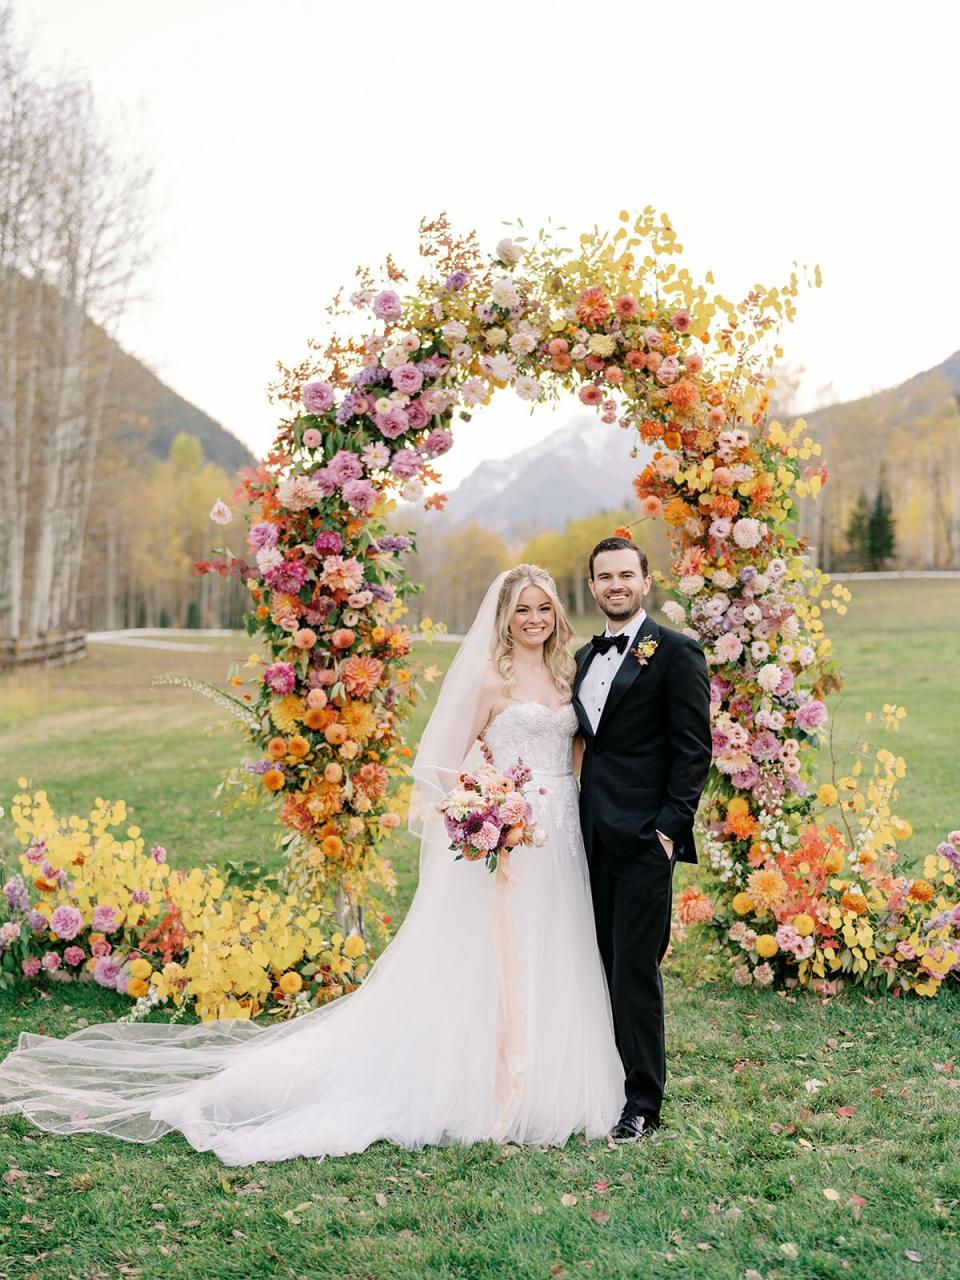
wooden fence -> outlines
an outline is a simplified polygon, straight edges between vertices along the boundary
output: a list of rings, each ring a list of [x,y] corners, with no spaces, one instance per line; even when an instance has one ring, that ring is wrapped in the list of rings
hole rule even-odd
[[[62,666],[86,658],[86,631],[74,630],[62,633],[46,634],[31,639],[15,639],[0,637],[0,670],[9,670],[29,665],[40,666]]]

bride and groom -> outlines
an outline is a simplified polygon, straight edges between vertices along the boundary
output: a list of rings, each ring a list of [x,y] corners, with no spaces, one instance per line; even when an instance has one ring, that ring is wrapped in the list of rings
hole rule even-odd
[[[659,966],[669,939],[673,863],[696,860],[691,826],[710,763],[709,689],[704,657],[696,642],[651,620],[642,608],[650,583],[644,553],[623,538],[599,542],[590,557],[590,588],[609,625],[573,658],[572,632],[549,573],[524,564],[496,578],[450,668],[415,758],[410,827],[420,836],[420,879],[408,915],[358,991],[292,1021],[268,1027],[237,1020],[196,1025],[109,1023],[87,1027],[62,1040],[27,1033],[0,1067],[0,1112],[22,1113],[43,1129],[64,1133],[99,1132],[144,1143],[177,1129],[199,1150],[212,1150],[227,1165],[358,1152],[381,1138],[408,1148],[489,1140],[560,1146],[575,1132],[633,1142],[658,1126],[665,1081],[663,997]],[[547,838],[541,847],[515,849],[490,875],[483,862],[455,861],[436,803],[477,753],[504,769],[521,757],[533,774],[532,816]]]

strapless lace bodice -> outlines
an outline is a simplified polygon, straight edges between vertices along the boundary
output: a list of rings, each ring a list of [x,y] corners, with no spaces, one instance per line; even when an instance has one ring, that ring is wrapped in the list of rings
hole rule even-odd
[[[578,724],[576,713],[570,703],[555,709],[534,701],[512,703],[499,713],[483,732],[483,739],[492,752],[497,765],[503,768],[521,758],[535,774],[570,774],[572,769],[572,743]]]

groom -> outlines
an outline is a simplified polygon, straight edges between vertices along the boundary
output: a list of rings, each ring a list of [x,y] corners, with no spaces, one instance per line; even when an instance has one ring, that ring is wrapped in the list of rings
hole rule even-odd
[[[696,862],[692,823],[711,763],[710,693],[705,658],[698,644],[683,634],[661,626],[646,615],[643,605],[651,584],[645,553],[624,537],[601,540],[590,555],[589,587],[608,623],[604,633],[578,651],[573,700],[585,741],[580,794],[580,816],[589,867],[598,941],[610,991],[617,1042],[625,1073],[626,1104],[611,1136],[618,1142],[632,1142],[658,1127],[666,1073],[663,994],[659,965],[669,942],[672,874],[675,860]]]

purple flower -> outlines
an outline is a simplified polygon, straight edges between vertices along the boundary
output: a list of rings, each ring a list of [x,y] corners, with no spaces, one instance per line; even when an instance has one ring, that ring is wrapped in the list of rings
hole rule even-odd
[[[272,759],[266,759],[262,760],[245,762],[243,766],[244,771],[254,775],[261,776],[270,769],[273,765]]]
[[[118,979],[122,970],[120,963],[112,956],[103,956],[97,960],[94,970],[94,979],[100,986],[110,989],[117,989]]]
[[[421,468],[422,460],[416,450],[405,448],[397,451],[391,460],[390,467],[391,472],[400,479],[408,479],[417,474]]]
[[[752,760],[746,768],[732,775],[731,781],[738,790],[751,790],[759,781],[761,776],[759,766]]]
[[[394,290],[383,290],[374,299],[372,306],[374,314],[379,318],[388,322],[398,320],[402,313],[402,303]]]
[[[329,497],[334,494],[338,486],[336,479],[328,467],[319,468],[313,472],[311,478],[319,486],[322,497]]]
[[[776,736],[767,729],[757,734],[751,745],[751,754],[758,760],[771,760],[776,758],[779,752],[780,744]]]
[[[285,694],[292,692],[296,685],[296,673],[292,664],[284,662],[276,662],[267,667],[264,672],[264,682],[274,693]]]
[[[431,416],[423,402],[421,397],[407,404],[404,409],[411,430],[420,430],[426,426]]]
[[[22,973],[29,978],[34,978],[39,974],[41,966],[41,962],[38,957],[32,956],[23,960],[22,965]]]
[[[271,521],[263,521],[252,526],[248,534],[248,545],[255,551],[272,548],[277,544],[278,536],[278,526]]]
[[[360,458],[350,450],[340,449],[328,463],[327,470],[337,486],[342,488],[348,481],[359,479],[363,473],[363,467]]]
[[[424,374],[414,363],[408,362],[393,369],[390,376],[395,389],[407,395],[412,395],[420,391],[424,380]]]
[[[307,412],[314,414],[323,414],[334,404],[334,391],[330,385],[323,382],[311,382],[304,387],[301,394],[302,403]]]
[[[83,916],[78,908],[67,905],[61,905],[54,910],[49,922],[49,928],[62,939],[71,940],[79,933],[83,926]]]
[[[264,580],[271,589],[286,594],[297,594],[307,578],[307,567],[302,560],[285,561],[271,569],[264,575]]]
[[[376,424],[383,435],[389,439],[396,439],[410,428],[410,420],[407,413],[399,407],[395,407],[387,415],[376,415]]]
[[[817,699],[812,698],[797,709],[795,721],[796,727],[806,732],[812,732],[821,727],[828,720],[828,712],[824,703]]]
[[[47,931],[50,927],[48,920],[42,913],[34,909],[30,911],[26,921],[28,927],[33,933],[37,934]]]
[[[459,269],[450,274],[445,283],[445,287],[452,292],[458,292],[468,283],[469,275],[465,270]]]
[[[937,853],[948,861],[955,871],[960,871],[960,850],[957,849],[954,844],[948,841],[943,841],[937,847]]]
[[[342,491],[344,500],[352,510],[363,512],[367,511],[376,503],[377,495],[370,481],[366,479],[353,479],[344,484]]]
[[[357,411],[358,406],[364,397],[357,391],[352,391],[346,395],[337,411],[336,418],[337,424],[342,426],[347,424]]]
[[[151,896],[149,891],[144,889],[133,889],[130,894],[131,902],[141,905],[146,905],[150,900]]]
[[[5,883],[4,888],[9,908],[11,912],[25,913],[29,907],[29,892],[21,875],[15,874]]]
[[[432,378],[436,377],[444,371],[448,366],[450,362],[447,357],[440,355],[433,355],[423,359],[420,363],[420,368],[425,376]]]
[[[367,587],[374,599],[386,602],[392,602],[396,597],[396,593],[394,589],[388,586],[370,583]]]
[[[389,380],[390,374],[388,370],[376,365],[370,365],[359,369],[350,379],[351,384],[361,388],[385,383]]]
[[[155,846],[151,848],[150,854],[153,860],[158,864],[163,864],[166,860],[166,851],[164,847],[160,846]]]
[[[443,428],[434,428],[427,437],[423,447],[428,457],[436,457],[445,453],[452,447],[453,437],[451,432]]]
[[[97,931],[107,933],[115,931],[119,926],[116,918],[117,910],[113,905],[101,905],[94,908],[92,916],[92,928]]]
[[[317,533],[314,542],[314,546],[319,553],[326,554],[340,554],[343,545],[341,535],[333,530],[322,530]]]
[[[405,552],[410,550],[412,546],[411,539],[404,535],[385,535],[378,540],[376,544],[372,544],[375,552]]]

